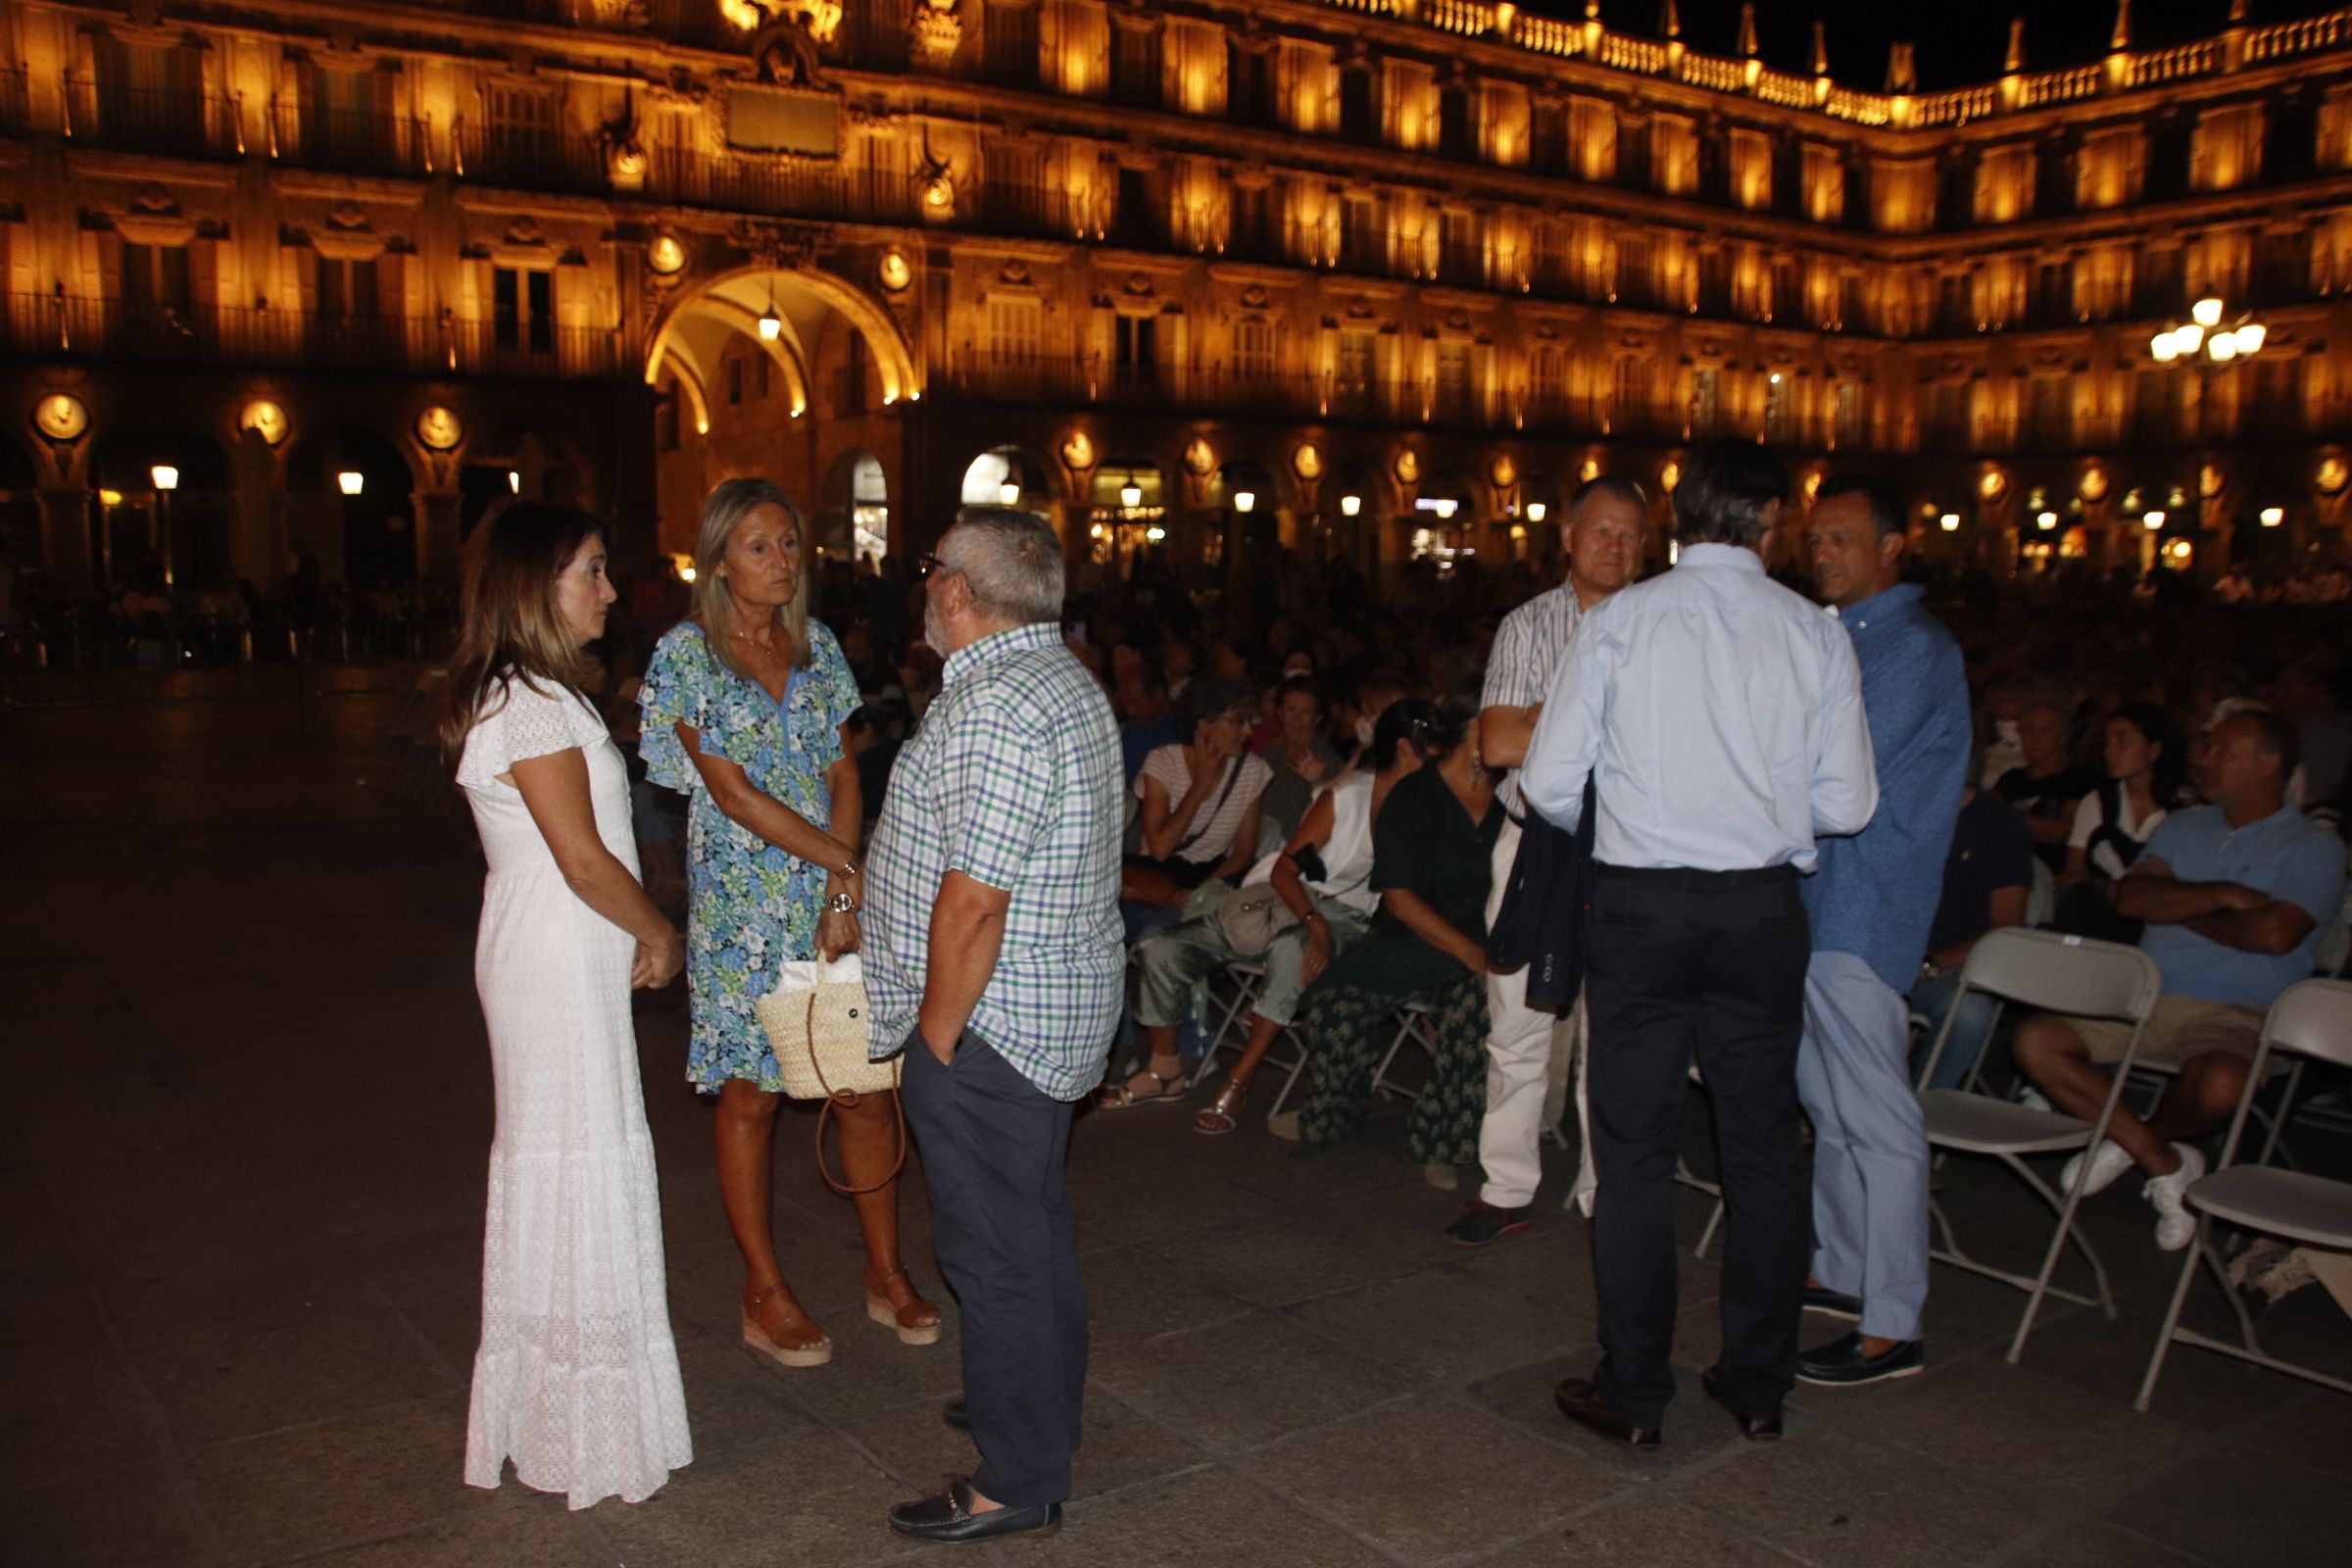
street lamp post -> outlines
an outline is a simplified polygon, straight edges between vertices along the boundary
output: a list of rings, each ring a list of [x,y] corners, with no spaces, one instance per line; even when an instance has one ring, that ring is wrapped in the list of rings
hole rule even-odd
[[[170,507],[171,497],[179,485],[179,469],[173,465],[159,464],[151,466],[150,475],[157,497],[155,523],[160,525],[164,579],[168,588],[175,584],[174,553]],[[151,548],[154,542],[154,534],[151,530]]]
[[[2197,375],[2197,406],[2189,495],[2196,498],[2198,521],[2202,522],[2205,498],[2202,471],[2207,460],[2207,412],[2213,368],[2259,354],[2267,338],[2267,327],[2247,310],[2232,315],[2220,296],[2204,296],[2192,304],[2188,322],[2172,324],[2151,338],[2148,351],[2155,364],[2167,368],[2193,367]],[[2225,563],[2200,561],[2200,569],[2209,574]]]

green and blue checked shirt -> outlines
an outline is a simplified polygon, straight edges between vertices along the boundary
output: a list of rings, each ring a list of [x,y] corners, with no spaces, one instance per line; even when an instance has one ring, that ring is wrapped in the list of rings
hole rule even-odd
[[[1101,1081],[1122,1004],[1126,956],[1118,906],[1123,818],[1121,756],[1113,713],[1099,685],[1061,644],[1058,624],[1047,621],[993,635],[957,652],[945,664],[942,691],[897,760],[866,863],[862,964],[868,999],[869,1052],[878,1060],[900,1052],[913,1034],[926,982],[930,921],[943,877],[953,869],[1010,895],[1000,956],[969,1026],[1053,1100],[1079,1100]]]

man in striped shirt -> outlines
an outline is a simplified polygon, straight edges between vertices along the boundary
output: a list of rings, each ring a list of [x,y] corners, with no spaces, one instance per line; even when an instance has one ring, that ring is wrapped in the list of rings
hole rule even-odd
[[[1627,584],[1640,564],[1647,499],[1638,483],[1615,475],[1587,480],[1572,497],[1560,533],[1570,563],[1567,582],[1513,611],[1500,625],[1490,655],[1482,698],[1481,748],[1489,768],[1518,768],[1572,635],[1585,612]],[[1541,1138],[1555,1015],[1527,1005],[1528,973],[1524,970],[1487,978],[1490,1023],[1487,1102],[1479,1146],[1484,1182],[1480,1198],[1446,1233],[1460,1246],[1484,1246],[1501,1235],[1527,1228],[1541,1172]],[[1488,922],[1494,922],[1520,846],[1525,809],[1515,774],[1497,788],[1508,818],[1494,853]],[[1578,1192],[1591,1190],[1589,1152],[1579,1173]]]
[[[1125,957],[1119,909],[1122,768],[1115,718],[1100,687],[1063,645],[1058,626],[1064,588],[1060,543],[1041,517],[1005,508],[966,508],[926,564],[926,638],[946,659],[942,691],[898,760],[868,857],[864,956],[870,1051],[877,1059],[905,1050],[901,1092],[930,1184],[939,1260],[960,1302],[964,1398],[949,1406],[947,1420],[971,1432],[982,1460],[967,1482],[891,1511],[893,1529],[921,1540],[962,1542],[1058,1529],[1079,1429],[1089,1344],[1063,1166],[1073,1103],[1101,1081],[1122,1003]]]

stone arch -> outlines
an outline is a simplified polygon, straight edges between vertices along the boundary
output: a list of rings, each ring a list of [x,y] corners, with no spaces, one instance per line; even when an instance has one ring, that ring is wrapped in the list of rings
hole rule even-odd
[[[819,270],[752,263],[714,274],[680,296],[663,314],[654,333],[645,368],[646,383],[658,386],[666,369],[695,384],[697,398],[707,406],[727,334],[741,333],[760,344],[783,367],[795,392],[796,410],[808,406],[810,385],[808,350],[828,314],[845,318],[864,339],[885,405],[920,397],[921,381],[912,353],[888,311],[861,290]],[[762,333],[760,322],[772,311],[777,327],[772,336]]]

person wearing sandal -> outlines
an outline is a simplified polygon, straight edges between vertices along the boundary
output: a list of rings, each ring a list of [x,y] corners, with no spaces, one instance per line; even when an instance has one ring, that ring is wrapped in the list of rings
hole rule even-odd
[[[657,644],[639,698],[644,713],[642,752],[652,781],[691,797],[689,832],[691,1044],[688,1080],[719,1100],[714,1124],[722,1200],[748,1273],[741,1304],[745,1345],[789,1368],[823,1365],[833,1342],[800,1307],[783,1276],[772,1236],[773,1136],[784,1084],[754,1004],[775,989],[781,964],[858,952],[861,793],[845,727],[861,699],[832,632],[808,617],[801,519],[783,491],[761,479],[728,479],[707,501],[697,539],[693,613]],[[898,1182],[889,1173],[899,1140],[894,1095],[885,1092],[838,1108],[843,1166],[850,1185],[873,1188],[854,1200],[865,1241],[867,1314],[910,1346],[939,1340],[941,1311],[916,1291],[898,1255]]]
[[[1419,1003],[1432,1013],[1431,1078],[1414,1106],[1408,1137],[1431,1184],[1447,1190],[1458,1183],[1457,1167],[1476,1158],[1485,1101],[1488,1017],[1485,915],[1494,847],[1504,817],[1480,753],[1478,691],[1465,685],[1411,729],[1409,742],[1427,762],[1396,785],[1383,805],[1374,833],[1374,862],[1369,879],[1381,902],[1369,934],[1334,962],[1307,994],[1303,1024],[1309,1091],[1295,1130],[1303,1150],[1329,1147],[1352,1135],[1363,1121],[1377,1064],[1394,1034],[1396,1012],[1405,1003]]]
[[[1122,911],[1128,943],[1142,943],[1177,925],[1201,887],[1240,876],[1255,856],[1262,819],[1262,795],[1274,776],[1270,765],[1246,748],[1252,715],[1249,688],[1218,675],[1196,676],[1170,710],[1179,743],[1159,747],[1149,755],[1133,788],[1140,803],[1141,852],[1125,857],[1121,878]],[[1154,1034],[1151,1064],[1121,1084],[1104,1087],[1097,1102],[1107,1109],[1182,1098],[1186,1088],[1172,1029],[1164,1039]]]
[[[1300,994],[1328,968],[1334,956],[1367,933],[1379,897],[1370,887],[1375,820],[1392,788],[1423,763],[1409,737],[1414,727],[1434,721],[1438,709],[1424,700],[1391,703],[1380,715],[1362,763],[1316,793],[1289,846],[1253,869],[1236,898],[1268,888],[1291,917],[1262,952],[1263,983],[1253,1003],[1246,1048],[1209,1106],[1195,1116],[1194,1130],[1213,1137],[1233,1132],[1257,1068],[1279,1033],[1297,1018]],[[1187,922],[1147,943],[1139,954],[1142,976],[1138,1017],[1151,1033],[1155,1067],[1176,1053],[1176,1022],[1196,983],[1238,957],[1233,923],[1220,912]]]

